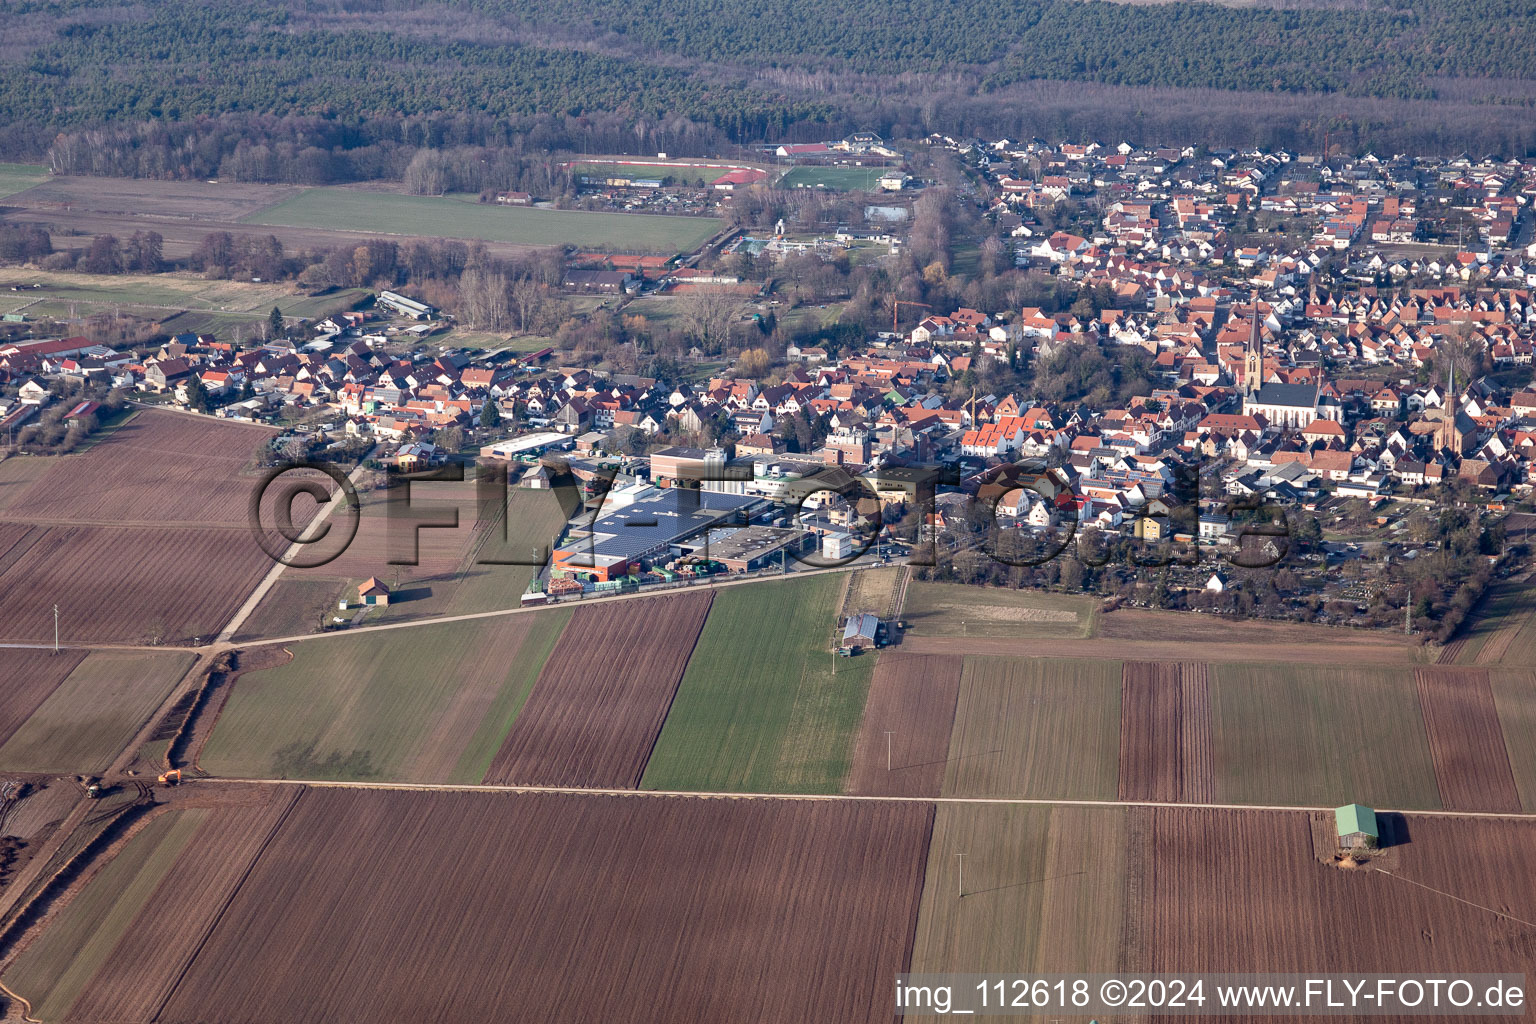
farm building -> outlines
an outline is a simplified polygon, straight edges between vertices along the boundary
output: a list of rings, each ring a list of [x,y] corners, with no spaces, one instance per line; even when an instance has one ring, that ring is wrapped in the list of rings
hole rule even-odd
[[[1370,808],[1355,803],[1336,808],[1335,813],[1336,828],[1340,847],[1346,849],[1374,848],[1379,843],[1379,832],[1375,812]]]
[[[880,623],[879,617],[871,613],[857,613],[849,616],[844,626],[842,636],[842,646],[851,648],[872,647],[876,646]]]
[[[436,312],[436,308],[429,305],[392,291],[384,290],[379,293],[377,303],[400,315],[419,320],[431,319]]]
[[[390,588],[375,577],[371,577],[358,587],[359,601],[366,606],[385,606],[389,604]]]

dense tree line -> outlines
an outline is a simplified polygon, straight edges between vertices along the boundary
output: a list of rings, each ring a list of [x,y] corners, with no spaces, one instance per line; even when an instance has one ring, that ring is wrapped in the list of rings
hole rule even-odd
[[[396,0],[335,0],[128,4],[125,0],[20,0],[0,14],[0,154],[36,156],[51,145],[55,169],[83,173],[315,183],[404,176],[420,150],[483,147],[519,155],[554,152],[719,152],[732,143],[823,138],[870,126],[896,138],[943,132],[1257,143],[1312,149],[1325,126],[1348,145],[1435,151],[1469,148],[1521,153],[1532,146],[1536,72],[1523,43],[1536,35],[1536,10],[1516,0],[1483,0],[1474,17],[1452,0],[1296,6],[1140,5],[1040,0],[1002,6],[977,0],[896,0],[876,17],[850,1],[574,0],[557,8],[530,0],[449,0],[423,14]],[[514,187],[501,172],[485,187]]]

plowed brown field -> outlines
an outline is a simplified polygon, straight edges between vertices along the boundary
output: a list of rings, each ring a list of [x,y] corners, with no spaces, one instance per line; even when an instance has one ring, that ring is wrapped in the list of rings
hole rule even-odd
[[[168,412],[142,411],[85,452],[53,459],[52,464],[26,491],[8,504],[7,515],[32,520],[180,522],[245,526],[248,499],[260,478],[242,474],[256,452],[274,433],[266,428]]]
[[[690,593],[577,608],[485,777],[486,783],[636,788],[704,622],[713,596],[708,593]]]
[[[198,636],[208,639],[227,622],[270,565],[245,528],[179,529],[172,524],[161,529],[80,526],[48,528],[0,578],[0,640],[50,642],[53,637],[52,603],[58,602],[64,642],[182,642]]]
[[[1204,664],[1157,662],[1128,662],[1124,664],[1121,705],[1121,732],[1118,793],[1121,800],[1210,802],[1214,791],[1209,692]]]
[[[940,795],[948,756],[956,704],[964,662],[958,657],[910,655],[886,652],[879,655],[855,747],[847,790],[855,794],[932,797]]]
[[[1521,811],[1521,805],[1486,669],[1438,667],[1417,669],[1415,675],[1442,804],[1448,810]]]
[[[217,1021],[221,1024],[515,1021],[602,1022],[889,1022],[891,978],[907,965],[933,812],[921,805],[522,794],[413,794],[313,789],[303,796],[186,969],[158,1018],[165,1024]],[[144,954],[180,956],[198,937],[187,934]],[[123,1005],[144,1006],[144,996],[124,990]]]
[[[1412,817],[1403,825],[1408,840],[1381,859],[1386,871],[1373,867],[1339,870],[1314,856],[1307,813],[1148,808],[1129,812],[1148,820],[1149,843],[1131,845],[1130,855],[1148,879],[1142,901],[1144,969],[1155,972],[1510,972],[1530,974],[1536,970],[1536,924],[1536,891],[1528,883],[1536,872],[1536,821]]]
[[[58,602],[65,642],[180,642],[218,632],[271,564],[250,534],[247,518],[248,501],[261,478],[247,471],[257,451],[273,433],[269,429],[164,411],[142,411],[82,453],[42,460],[47,468],[25,474],[21,492],[7,495],[0,530],[0,639],[15,641],[52,640],[52,603]],[[300,520],[314,504],[295,503]]]

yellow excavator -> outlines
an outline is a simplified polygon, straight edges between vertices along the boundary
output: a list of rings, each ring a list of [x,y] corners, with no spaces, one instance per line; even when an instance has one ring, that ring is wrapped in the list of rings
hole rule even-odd
[[[161,785],[168,786],[175,786],[180,784],[182,780],[182,773],[180,769],[173,769],[159,775],[157,780]]]

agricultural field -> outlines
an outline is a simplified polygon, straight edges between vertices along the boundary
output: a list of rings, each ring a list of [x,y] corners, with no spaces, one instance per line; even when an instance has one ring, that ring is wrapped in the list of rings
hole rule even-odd
[[[0,274],[0,281],[19,290],[1,292],[0,307],[26,307],[35,302],[47,304],[50,309],[67,309],[71,303],[78,305],[80,315],[101,311],[95,307],[118,308],[148,316],[175,311],[242,316],[249,322],[264,320],[275,305],[287,316],[308,319],[352,306],[368,293],[365,289],[345,289],[315,297],[297,294],[291,284],[281,282],[261,283],[214,279],[191,273],[96,275],[73,271],[59,272],[13,267]],[[167,332],[179,329],[180,324],[165,320]]]
[[[274,836],[301,796],[295,786],[280,790],[244,794],[221,800],[218,806],[194,807],[176,813],[199,816],[196,831],[182,842],[179,851],[156,851],[156,857],[169,857],[169,869],[114,945],[96,944],[96,954],[81,964],[77,975],[85,984],[64,1019],[142,1021],[154,1019],[189,966],[203,936],[207,936],[270,838]]]
[[[1216,803],[1330,807],[1352,801],[1378,807],[1436,809],[1442,805],[1412,672],[1397,668],[1352,668],[1280,664],[1211,664],[1208,669]]]
[[[0,741],[0,771],[43,773],[99,772],[105,769],[161,704],[194,660],[190,654],[97,650],[83,659],[59,656],[58,660],[77,664],[15,731]]]
[[[1487,670],[1438,667],[1417,669],[1415,677],[1442,804],[1448,810],[1521,811],[1521,805]]]
[[[1192,963],[1209,972],[1506,972],[1531,974],[1536,965],[1536,893],[1528,883],[1536,869],[1536,821],[1407,816],[1400,825],[1407,842],[1387,849],[1367,867],[1343,870],[1315,855],[1309,813],[1187,809],[1147,809],[1146,841],[1130,844],[1130,876],[1141,883],[1143,919],[1133,927],[1144,960],[1131,969],[1160,972],[1188,969]],[[1361,922],[1369,922],[1370,941],[1361,941]],[[1241,905],[1241,914],[1219,910]]]
[[[51,650],[0,648],[0,745],[6,743],[86,657],[85,651],[66,650],[56,655]]]
[[[1440,664],[1527,667],[1536,662],[1536,582],[1525,578],[1496,583],[1489,588],[1484,598],[1457,637],[1441,651]]]
[[[0,162],[0,198],[12,195],[33,187],[46,179],[47,175],[46,166],[38,165]]]
[[[519,1019],[612,1024],[657,1020],[886,1021],[890,1018],[889,978],[906,964],[922,882],[933,811],[920,805],[595,797],[548,794],[433,794],[331,789],[305,791],[261,849],[236,890],[226,876],[243,873],[258,839],[271,833],[271,811],[215,809],[176,863],[177,872],[210,862],[186,887],[166,885],[135,915],[115,901],[135,898],[121,883],[88,886],[85,896],[132,920],[129,941],[80,963],[81,930],[54,941],[49,963],[80,962],[78,993],[69,1006],[47,994],[51,1021],[86,1021],[110,1008],[115,1019],[208,1020],[237,1024],[277,1020],[339,1024],[385,1020],[493,1020],[515,1005]],[[5,978],[23,996],[45,992],[35,960]]]
[[[60,607],[60,633],[65,643],[180,643],[214,636],[229,620],[271,564],[253,541],[248,529],[234,527],[204,528],[187,524],[165,523],[153,525],[37,526],[0,557],[0,640],[11,642],[52,642],[54,623],[51,603],[38,598],[49,594]]]
[[[5,461],[0,469],[0,640],[33,642],[53,639],[52,602],[58,602],[64,642],[177,643],[214,635],[223,627],[271,564],[249,533],[248,508],[251,494],[261,481],[254,469],[258,451],[274,433],[267,428],[166,411],[142,411],[133,414],[85,450],[66,456]]]
[[[577,608],[484,778],[486,783],[617,788],[636,788],[708,612],[712,595],[708,591],[622,601],[611,606]]]
[[[943,788],[945,797],[996,797],[1112,800],[1116,798],[1122,673],[1120,662],[1099,660],[1013,659],[978,657],[966,659],[957,702]]]
[[[66,905],[61,913],[3,974],[5,985],[30,1000],[33,1016],[49,1021],[62,1019],[167,876],[182,851],[207,818],[206,808],[164,812],[148,821],[102,869],[81,894]]]
[[[460,238],[538,246],[570,245],[593,250],[647,251],[670,254],[692,250],[720,229],[723,223],[713,218],[554,210],[478,203],[443,197],[414,196],[337,187],[311,188],[291,198],[242,218],[242,223],[361,230],[393,235]]]
[[[936,815],[912,960],[912,972],[1169,973],[1194,969],[1212,972],[1531,972],[1536,963],[1536,899],[1525,881],[1536,866],[1536,821],[1407,817],[1391,825],[1401,842],[1378,853],[1366,866],[1341,870],[1316,842],[1309,812],[1240,811],[1197,808],[1099,808],[1031,806],[945,805]],[[1360,941],[1361,922],[1368,922],[1373,941]],[[1320,825],[1331,841],[1331,817]]]
[[[676,790],[825,793],[840,791],[849,768],[854,735],[862,717],[875,659],[867,655],[844,659],[833,653],[832,638],[845,582],[841,574],[835,573],[725,588],[718,593],[641,782],[645,789]]]
[[[900,567],[882,567],[857,570],[849,574],[848,588],[843,603],[844,615],[865,612],[873,613],[884,620],[895,615],[895,603],[900,581],[905,570]]]
[[[363,493],[356,536],[338,558],[314,568],[288,567],[237,634],[238,641],[308,634],[335,616],[349,617],[356,613],[338,611],[338,601],[344,597],[356,604],[356,585],[375,575],[393,590],[389,606],[368,610],[364,621],[369,624],[515,608],[539,565],[482,564],[482,560],[514,556],[531,563],[547,561],[547,549],[566,521],[555,496],[551,491],[512,487],[507,493],[505,513],[480,507],[474,481],[457,482],[419,482],[412,484],[408,506],[404,487]],[[413,529],[412,518],[448,522],[457,514],[458,526]],[[500,536],[505,522],[507,539],[504,551]],[[390,564],[413,558],[417,564]]]
[[[1214,782],[1208,673],[1205,664],[1126,662],[1123,669],[1119,771],[1119,800],[1205,803],[1213,800]]]
[[[1092,635],[1097,618],[1097,599],[1089,595],[1063,595],[1034,591],[912,581],[908,587],[902,615],[912,636],[967,636],[1030,639],[1084,638]]]
[[[911,972],[989,972],[1032,973],[1116,971],[1126,908],[1127,809],[1029,805],[943,805],[937,809],[911,963]]]
[[[837,191],[873,191],[877,189],[878,179],[889,169],[882,167],[835,167],[801,166],[791,169],[778,180],[777,187],[785,189],[806,188],[819,188]]]
[[[20,520],[161,528],[169,524],[246,527],[248,498],[260,479],[252,472],[256,451],[274,435],[270,428],[172,412],[147,411],[138,413],[113,430],[107,442],[97,444],[80,453],[50,458],[46,470],[22,493],[6,501],[4,517]]]
[[[960,657],[909,655],[888,651],[879,654],[855,745],[847,792],[864,795],[935,797],[940,794],[949,756],[950,737],[964,664]]]
[[[1489,671],[1489,683],[1507,750],[1511,769],[1523,809],[1536,812],[1536,675],[1529,670],[1493,669]]]
[[[568,609],[549,610],[366,634],[320,637],[291,644],[292,661],[277,667],[243,673],[233,687],[198,763],[207,771],[222,776],[456,783],[478,783],[484,777],[571,615]]]

